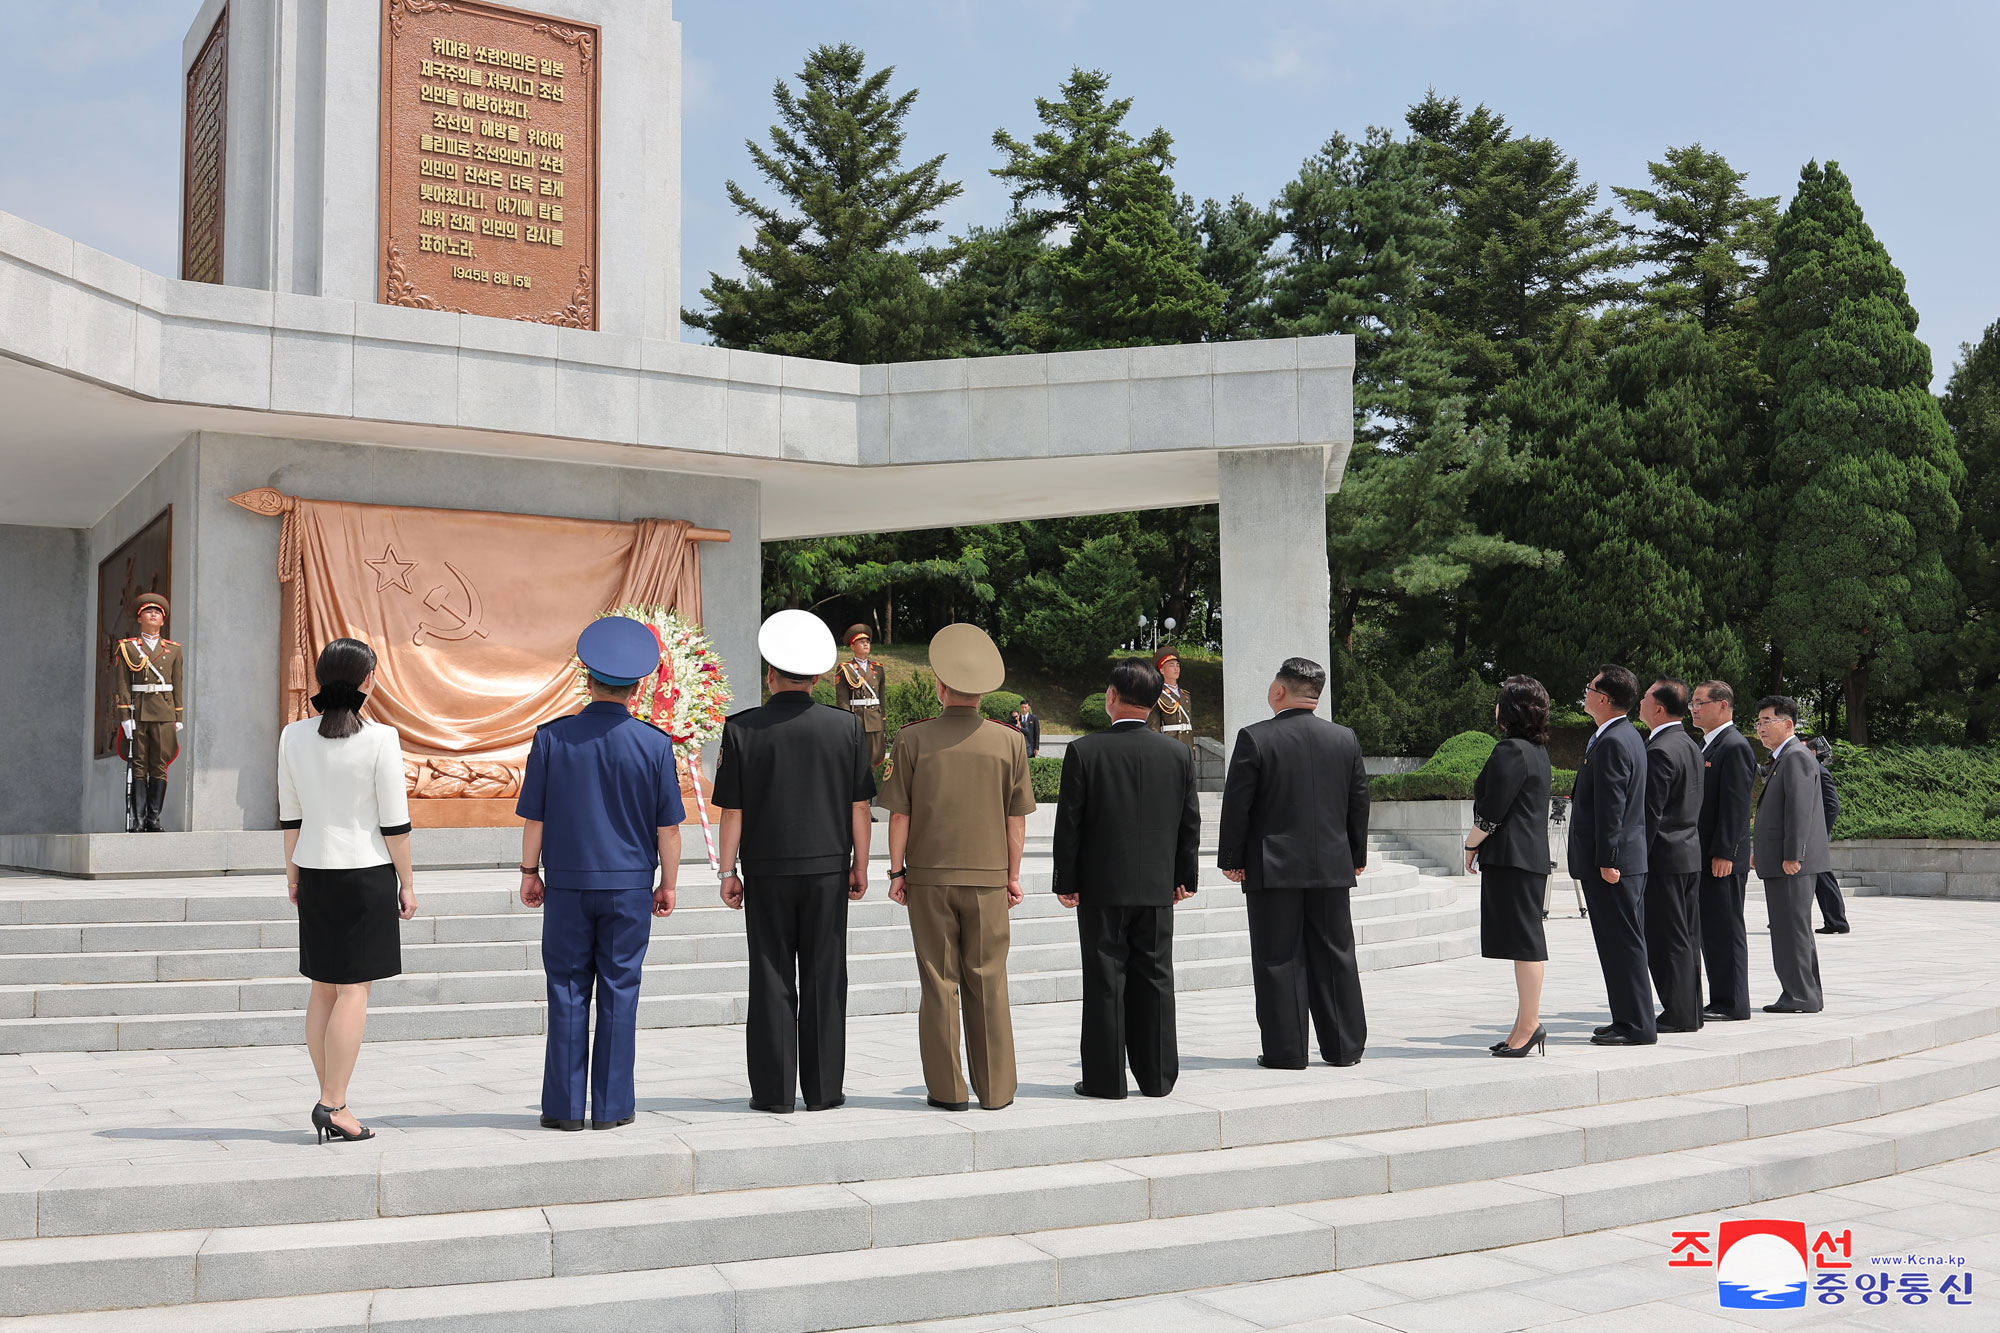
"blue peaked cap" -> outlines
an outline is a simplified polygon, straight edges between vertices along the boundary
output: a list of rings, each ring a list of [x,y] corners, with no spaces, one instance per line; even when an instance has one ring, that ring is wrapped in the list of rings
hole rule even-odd
[[[611,616],[597,619],[583,631],[577,642],[577,656],[593,677],[607,686],[628,686],[654,673],[659,665],[659,646],[647,626],[629,617]]]

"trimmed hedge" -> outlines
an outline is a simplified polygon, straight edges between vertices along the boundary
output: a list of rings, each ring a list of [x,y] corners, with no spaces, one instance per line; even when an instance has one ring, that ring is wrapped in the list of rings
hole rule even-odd
[[[1063,761],[1060,757],[1046,756],[1029,759],[1034,797],[1039,805],[1053,804],[1059,799],[1061,770]]]
[[[996,691],[982,696],[980,707],[981,715],[987,719],[1006,723],[1010,713],[1020,707],[1022,695],[1005,691]]]
[[[1474,782],[1498,742],[1496,737],[1484,732],[1467,731],[1446,739],[1421,767],[1408,773],[1377,775],[1370,779],[1371,799],[1385,801],[1412,800],[1471,800]],[[1552,794],[1568,797],[1573,791],[1575,772],[1567,769],[1552,770]]]
[[[1860,746],[1836,741],[1832,770],[1842,809],[1832,833],[1835,839],[1878,838],[1925,838],[2000,841],[2000,748],[1961,748],[1941,746]]]
[[[1105,706],[1102,691],[1084,698],[1078,709],[1079,720],[1086,731],[1094,731],[1106,729],[1112,724]]]

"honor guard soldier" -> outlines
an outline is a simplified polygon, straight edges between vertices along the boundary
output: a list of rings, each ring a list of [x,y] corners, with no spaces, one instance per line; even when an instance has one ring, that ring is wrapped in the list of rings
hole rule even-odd
[[[636,1108],[634,1081],[637,1010],[651,917],[673,912],[684,812],[672,744],[661,730],[630,715],[628,706],[636,685],[659,668],[659,645],[645,624],[614,615],[594,621],[578,639],[577,655],[588,673],[590,701],[579,713],[544,724],[537,732],[527,759],[516,813],[525,820],[520,895],[524,906],[545,908],[542,947],[549,1005],[541,1125],[554,1130],[582,1130],[586,1114],[585,1073],[588,1064],[590,1128],[605,1131],[633,1122]],[[595,990],[596,1038],[591,1040],[589,1011]]]
[[[183,714],[183,674],[185,651],[176,641],[162,637],[169,601],[158,593],[142,593],[132,603],[140,634],[119,641],[113,677],[122,743],[133,777],[130,799],[133,828],[150,832],[164,831],[161,822],[169,766],[177,755]]]
[[[898,729],[880,803],[889,811],[890,898],[908,909],[921,985],[919,1020],[920,1051],[930,1105],[959,1112],[968,1108],[966,1072],[983,1108],[996,1111],[1012,1103],[1018,1084],[1006,978],[1010,908],[1022,901],[1020,874],[1027,815],[1036,808],[1025,743],[1018,730],[980,717],[979,699],[1004,683],[1005,665],[993,641],[976,626],[954,623],[935,635],[928,654],[943,715]],[[959,1010],[962,1004],[968,1070],[960,1066]]]
[[[1165,683],[1159,698],[1147,715],[1146,726],[1153,731],[1159,732],[1193,750],[1196,746],[1192,719],[1191,696],[1180,687],[1181,664],[1176,652],[1168,648],[1157,655],[1154,665]]]
[[[869,803],[875,791],[868,739],[855,715],[814,703],[810,689],[837,661],[832,634],[820,618],[804,610],[781,610],[760,628],[759,650],[767,665],[768,704],[731,715],[722,734],[713,803],[720,812],[721,898],[730,908],[744,911],[750,970],[746,1042],[752,1110],[790,1114],[796,1086],[810,1112],[843,1104],[848,903],[865,895],[870,827]]]
[[[856,624],[848,628],[842,639],[852,654],[849,661],[842,663],[836,675],[835,693],[838,706],[852,711],[861,721],[867,739],[871,769],[878,769],[884,757],[886,744],[884,700],[886,696],[886,677],[884,667],[870,660],[872,638],[867,626]]]

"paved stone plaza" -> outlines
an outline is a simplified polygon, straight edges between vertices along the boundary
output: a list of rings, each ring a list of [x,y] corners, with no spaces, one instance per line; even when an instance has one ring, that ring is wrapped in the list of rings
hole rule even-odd
[[[1979,1264],[1998,1256],[2000,1164],[1958,1160],[2000,1147],[2000,921],[1984,903],[1863,898],[1851,905],[1856,932],[1824,947],[1828,1011],[1666,1036],[1654,1050],[1595,1049],[1582,1041],[1603,1011],[1588,927],[1561,898],[1550,932],[1549,1058],[1503,1063],[1484,1053],[1511,1018],[1511,968],[1469,956],[1369,972],[1370,1052],[1359,1069],[1260,1070],[1249,991],[1233,986],[1181,995],[1182,1079],[1172,1099],[1105,1104],[1077,1100],[1074,1002],[1017,1005],[1022,1093],[1013,1109],[952,1115],[924,1108],[911,1013],[857,1015],[850,1024],[848,1107],[826,1115],[762,1116],[746,1109],[740,1026],[653,1027],[639,1034],[639,1124],[614,1134],[555,1135],[536,1127],[542,1041],[534,1034],[370,1043],[355,1077],[353,1103],[379,1136],[370,1144],[315,1146],[306,1125],[314,1078],[298,1045],[28,1053],[0,1057],[0,1220],[0,1301],[30,1328],[812,1330],[942,1319],[944,1328],[1182,1329],[1364,1325],[1477,1331],[1597,1318],[1607,1327],[1687,1327],[1719,1320],[1712,1273],[1665,1268],[1674,1217],[1780,1216],[1853,1227],[1856,1256],[1943,1247]],[[283,892],[275,876],[94,885],[0,878],[0,914],[97,895],[102,902]],[[434,872],[419,884],[436,902],[493,888],[494,872]],[[1756,1001],[1770,999],[1760,914],[1752,914]],[[705,871],[689,869],[687,902],[714,891]],[[1470,884],[1425,876],[1417,887],[1455,896]],[[1856,1305],[1841,1316],[1857,1327],[1878,1316]]]

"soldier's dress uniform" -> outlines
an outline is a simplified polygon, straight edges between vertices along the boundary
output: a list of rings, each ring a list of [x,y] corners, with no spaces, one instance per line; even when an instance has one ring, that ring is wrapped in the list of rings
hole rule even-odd
[[[1014,1100],[1017,1078],[1006,974],[1009,934],[1007,819],[1036,809],[1025,742],[1014,728],[983,718],[976,707],[954,705],[932,720],[905,725],[898,731],[880,801],[888,811],[910,818],[904,860],[907,907],[920,974],[919,1047],[930,1101],[953,1110],[967,1105],[967,1077],[983,1108],[1000,1109]],[[1004,682],[1004,666],[991,640],[976,625],[950,625],[931,642],[930,663],[940,682],[961,693],[988,693]],[[963,1012],[966,1064],[960,1065],[960,1008]]]
[[[118,642],[114,665],[114,698],[119,734],[117,742],[133,766],[133,825],[145,831],[160,831],[169,766],[178,753],[183,710],[184,647],[171,639],[132,636]],[[146,592],[135,599],[132,612],[153,604],[168,612],[167,598]],[[123,722],[134,722],[132,737],[124,737]]]
[[[886,693],[886,672],[880,663],[851,658],[840,664],[835,675],[834,687],[837,706],[850,711],[860,719],[867,740],[870,770],[879,769],[886,751],[885,707]],[[870,636],[868,628],[858,624],[850,627],[843,636],[843,645],[850,647],[856,638]]]
[[[586,1112],[586,1063],[592,1128],[612,1128],[633,1117],[637,1009],[659,861],[658,829],[678,826],[685,818],[671,741],[660,730],[633,717],[621,701],[592,701],[576,714],[544,724],[536,733],[526,764],[516,814],[543,823],[544,919],[542,945],[549,1008],[542,1107],[546,1127],[580,1128]],[[623,617],[604,617],[586,629],[578,644],[578,657],[604,685],[633,684],[658,665],[658,645],[643,625]],[[588,1017],[594,991],[597,1014],[594,1045]]]
[[[856,803],[865,804],[876,791],[866,738],[856,717],[816,703],[804,688],[775,692],[767,704],[731,715],[721,738],[713,805],[742,814],[740,851],[749,969],[746,1050],[752,1109],[790,1113],[797,1088],[810,1110],[830,1109],[843,1103],[847,924]],[[813,613],[788,609],[769,618],[759,635],[760,653],[779,671],[800,678],[822,674],[837,656],[831,633]]]
[[[1195,749],[1195,735],[1192,723],[1192,702],[1190,693],[1176,685],[1168,684],[1163,687],[1161,695],[1149,712],[1145,722],[1148,729],[1159,732],[1193,750]],[[1169,650],[1161,652],[1156,658],[1154,665],[1157,672],[1169,661],[1179,661],[1177,654]]]

